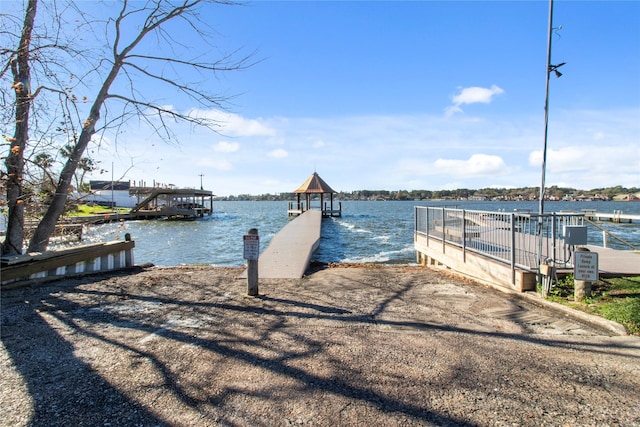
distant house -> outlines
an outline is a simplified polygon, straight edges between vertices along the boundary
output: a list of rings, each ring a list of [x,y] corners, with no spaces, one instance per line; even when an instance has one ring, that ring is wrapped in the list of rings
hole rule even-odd
[[[90,185],[91,193],[82,198],[87,203],[94,203],[103,206],[115,207],[113,206],[133,208],[137,203],[137,198],[130,195],[130,191],[131,185],[129,181],[95,181],[91,180]]]
[[[613,199],[616,201],[640,201],[640,194],[619,194],[621,195],[616,195]]]

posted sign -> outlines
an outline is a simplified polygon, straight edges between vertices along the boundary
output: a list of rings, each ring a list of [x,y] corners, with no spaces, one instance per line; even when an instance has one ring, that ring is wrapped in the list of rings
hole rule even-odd
[[[259,256],[259,235],[243,235],[244,247],[244,259],[251,260],[258,260]]]
[[[574,274],[574,279],[584,281],[594,282],[598,281],[598,273],[599,269],[598,264],[598,254],[594,252],[576,251],[574,254],[575,263]]]

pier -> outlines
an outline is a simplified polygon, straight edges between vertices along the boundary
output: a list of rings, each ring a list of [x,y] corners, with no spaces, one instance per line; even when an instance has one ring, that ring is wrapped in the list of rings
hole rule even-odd
[[[602,213],[591,211],[585,211],[585,218],[592,221],[605,221],[617,223],[640,223],[640,215],[629,214],[625,214],[620,211],[615,211],[612,213]]]
[[[335,192],[315,171],[295,192],[297,201],[289,203],[288,212],[288,217],[295,217],[274,236],[266,250],[258,258],[258,277],[283,279],[288,278],[302,278],[309,265],[312,255],[319,246],[320,242],[322,218],[329,217],[340,217],[342,206],[338,203],[338,209],[334,208],[333,196]],[[311,202],[313,197],[319,197],[320,204],[319,208],[312,208]],[[247,278],[248,271],[246,271],[239,277]],[[305,201],[301,200],[301,195],[305,195]],[[325,203],[325,195],[330,199]]]
[[[307,210],[292,220],[274,236],[266,250],[259,256],[258,265],[258,272],[259,278],[271,279],[302,278],[309,265],[312,255],[319,246],[321,231],[322,212],[318,210]],[[246,278],[248,273],[246,271],[239,277]]]

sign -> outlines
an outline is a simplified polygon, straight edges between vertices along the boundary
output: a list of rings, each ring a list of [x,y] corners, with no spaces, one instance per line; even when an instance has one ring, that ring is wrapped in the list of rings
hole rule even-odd
[[[594,252],[576,251],[574,254],[575,265],[574,270],[574,279],[583,281],[594,282],[598,281],[598,254]]]
[[[258,260],[259,254],[259,235],[243,235],[244,247],[244,259],[251,260]]]

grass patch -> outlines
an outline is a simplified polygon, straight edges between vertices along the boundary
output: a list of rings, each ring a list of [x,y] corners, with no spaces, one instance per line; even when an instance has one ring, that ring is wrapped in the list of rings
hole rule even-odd
[[[596,283],[592,285],[592,294],[582,302],[574,302],[574,280],[573,275],[568,275],[557,283],[550,291],[548,295],[549,300],[611,320],[623,325],[631,335],[640,335],[640,276],[613,278],[602,278]]]

